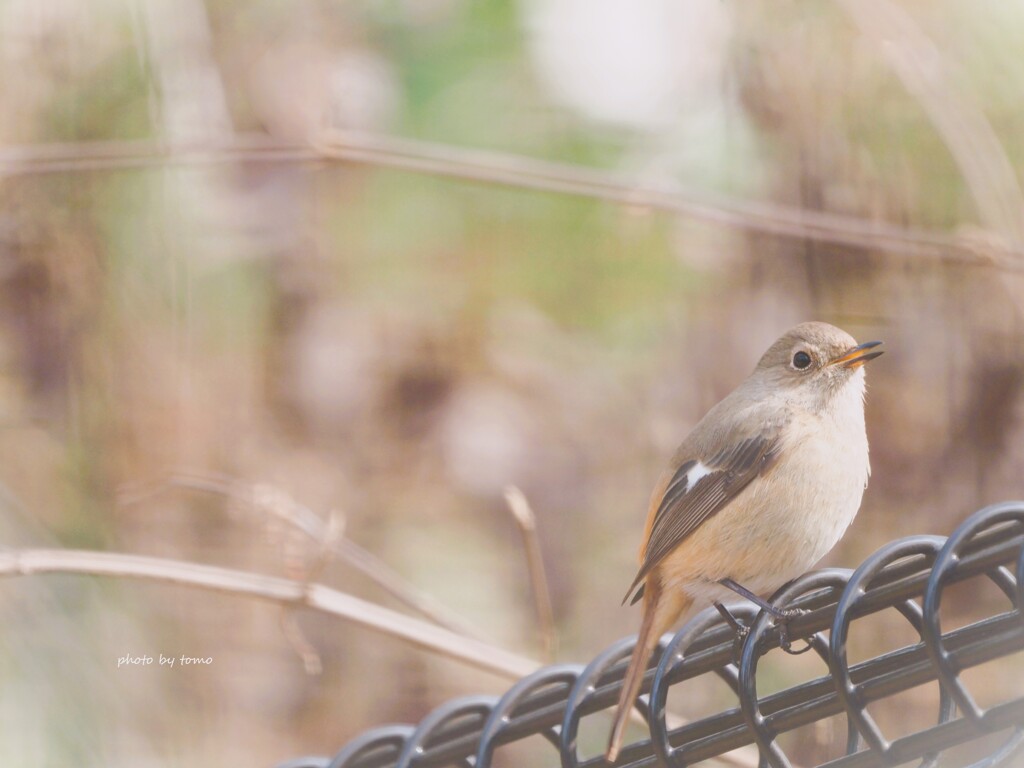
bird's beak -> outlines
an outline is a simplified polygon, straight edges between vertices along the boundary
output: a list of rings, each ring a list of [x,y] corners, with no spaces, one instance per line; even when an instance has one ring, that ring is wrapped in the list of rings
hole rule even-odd
[[[854,346],[842,355],[830,361],[829,365],[839,365],[844,368],[851,369],[855,369],[861,366],[867,362],[878,357],[884,353],[881,350],[873,352],[868,351],[882,344],[882,341],[871,341]]]

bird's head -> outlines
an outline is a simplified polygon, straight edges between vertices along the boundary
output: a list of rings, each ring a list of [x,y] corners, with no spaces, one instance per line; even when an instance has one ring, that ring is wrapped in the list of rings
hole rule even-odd
[[[854,385],[862,394],[864,386],[863,365],[884,353],[875,349],[883,342],[873,341],[858,344],[852,336],[837,327],[821,322],[805,322],[787,331],[768,349],[759,362],[751,379],[769,391],[780,392],[809,408],[822,407],[841,392]]]

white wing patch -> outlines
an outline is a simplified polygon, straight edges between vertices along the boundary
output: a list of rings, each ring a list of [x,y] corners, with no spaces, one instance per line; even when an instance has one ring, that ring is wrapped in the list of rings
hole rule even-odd
[[[702,478],[712,473],[713,470],[698,460],[690,469],[687,473],[687,492],[692,490]]]

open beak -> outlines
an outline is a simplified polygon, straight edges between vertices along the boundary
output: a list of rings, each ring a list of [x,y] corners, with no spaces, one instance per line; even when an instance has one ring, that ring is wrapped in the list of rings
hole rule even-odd
[[[882,344],[882,341],[871,341],[854,346],[841,356],[830,361],[829,365],[839,365],[844,368],[851,369],[857,368],[869,361],[878,357],[884,353],[881,350],[872,352],[870,350]]]

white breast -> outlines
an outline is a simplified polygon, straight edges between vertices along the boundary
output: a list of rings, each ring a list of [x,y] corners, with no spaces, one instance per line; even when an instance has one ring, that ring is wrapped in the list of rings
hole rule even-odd
[[[778,516],[767,509],[768,516],[774,518],[780,530],[775,538],[781,551],[788,552],[792,560],[791,572],[794,577],[812,566],[836,545],[857,514],[870,473],[868,450],[863,408],[864,370],[857,370],[832,402],[832,407],[817,416],[805,412],[798,415],[787,434],[785,450],[791,451],[790,461],[780,462],[771,500],[765,498],[766,506],[778,506]]]

